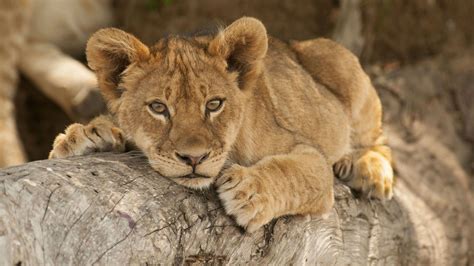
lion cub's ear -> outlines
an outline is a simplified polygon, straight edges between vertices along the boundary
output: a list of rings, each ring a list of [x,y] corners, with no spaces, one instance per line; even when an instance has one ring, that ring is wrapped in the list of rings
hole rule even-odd
[[[229,71],[239,71],[239,86],[243,89],[249,85],[261,71],[262,61],[266,54],[268,46],[268,39],[266,30],[262,22],[254,18],[246,17],[237,20],[218,34],[209,44],[208,50],[210,54],[224,58],[227,62]]]
[[[120,82],[120,76],[131,64],[142,61],[146,61],[150,55],[149,48],[133,36],[121,30],[113,28],[107,28],[98,31],[92,35],[87,44],[86,51],[87,59],[89,67],[97,73],[100,88],[104,96],[109,103],[114,100],[120,97],[121,92],[117,87]]]

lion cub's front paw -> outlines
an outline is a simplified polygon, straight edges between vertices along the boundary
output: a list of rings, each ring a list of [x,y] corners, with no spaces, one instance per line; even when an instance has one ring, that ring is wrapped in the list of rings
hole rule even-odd
[[[270,221],[274,218],[273,210],[271,204],[271,198],[266,188],[251,169],[237,165],[235,165],[224,171],[223,175],[216,181],[217,191],[227,214],[233,216],[238,224],[244,228],[249,232],[253,232]]]
[[[335,175],[353,189],[361,191],[369,197],[385,200],[391,199],[393,195],[393,191],[394,173],[390,162],[378,152],[369,151],[358,158],[354,158],[349,155],[344,157],[334,164],[333,169]]]
[[[122,131],[119,128],[112,126],[108,123],[92,123],[88,125],[76,124],[69,125],[64,134],[59,134],[54,141],[53,148],[49,155],[49,159],[58,158],[63,158],[76,155],[84,155],[96,152],[105,151],[123,151],[125,148],[125,142]]]

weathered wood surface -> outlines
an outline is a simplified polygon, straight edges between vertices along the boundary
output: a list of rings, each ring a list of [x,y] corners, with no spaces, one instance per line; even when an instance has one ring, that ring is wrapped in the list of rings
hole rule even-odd
[[[337,185],[337,207],[327,220],[304,217],[280,219],[254,234],[243,233],[223,211],[212,192],[200,192],[187,189],[159,176],[148,167],[143,159],[130,158],[125,155],[104,154],[99,156],[81,157],[66,160],[40,161],[2,171],[0,175],[3,185],[3,196],[0,200],[3,258],[13,263],[21,261],[27,265],[48,264],[90,264],[96,262],[114,265],[124,263],[177,263],[199,261],[234,263],[245,263],[251,261],[258,263],[293,263],[336,262],[344,264],[359,261],[397,262],[402,254],[413,246],[408,218],[397,201],[392,201],[386,204],[372,203],[365,200],[355,200],[345,186]]]
[[[374,82],[378,88],[386,110],[385,118],[389,142],[394,150],[399,179],[393,200],[385,203],[356,198],[343,184],[336,184],[336,205],[328,219],[301,217],[285,217],[275,221],[253,234],[243,233],[223,211],[212,191],[195,191],[187,189],[159,176],[136,154],[104,154],[60,160],[40,161],[0,171],[0,261],[7,265],[19,263],[26,265],[99,264],[103,265],[132,264],[199,264],[203,263],[226,264],[281,264],[394,265],[468,265],[473,263],[474,232],[473,199],[470,188],[469,168],[472,163],[472,144],[462,132],[469,132],[464,126],[471,122],[464,117],[455,115],[454,109],[473,110],[462,100],[461,87],[453,77],[465,77],[467,81],[471,80],[470,72],[450,74],[453,66],[470,62],[469,56],[447,61],[426,62],[416,66],[382,75],[375,74]],[[449,69],[437,69],[440,65]]]

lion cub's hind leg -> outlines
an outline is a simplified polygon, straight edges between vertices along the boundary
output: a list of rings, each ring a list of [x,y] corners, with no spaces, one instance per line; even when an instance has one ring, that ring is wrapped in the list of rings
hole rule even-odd
[[[49,159],[59,158],[63,158],[78,155],[84,155],[96,152],[115,151],[120,152],[125,150],[125,140],[122,131],[117,127],[105,116],[101,116],[91,121],[88,125],[84,125],[76,123],[71,125],[66,129],[64,134],[59,134],[54,141],[53,148],[49,155]]]
[[[382,199],[390,199],[393,194],[392,188],[394,179],[392,166],[391,151],[389,147],[384,145],[382,125],[382,107],[376,91],[372,85],[370,79],[363,70],[356,56],[341,45],[326,39],[314,39],[301,42],[294,42],[292,46],[300,63],[317,82],[321,83],[338,98],[350,118],[352,131],[351,142],[354,151],[342,158],[334,164],[333,169],[336,176],[347,183],[351,188],[361,191],[371,197]]]
[[[393,195],[394,175],[392,165],[391,152],[390,148],[384,145],[380,145],[365,149],[358,150],[344,157],[334,164],[333,169],[336,176],[350,187],[363,193],[369,197],[385,200],[391,199]]]

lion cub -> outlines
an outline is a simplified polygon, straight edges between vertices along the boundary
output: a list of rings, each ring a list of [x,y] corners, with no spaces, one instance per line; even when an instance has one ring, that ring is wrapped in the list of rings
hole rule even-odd
[[[334,173],[353,188],[377,199],[390,199],[392,195],[393,174],[390,148],[385,146],[382,134],[381,103],[368,77],[362,69],[356,57],[343,47],[329,40],[319,39],[293,43],[289,45],[268,37],[264,25],[255,18],[241,18],[216,35],[190,38],[172,37],[161,40],[149,48],[133,36],[120,30],[111,28],[100,30],[91,37],[87,46],[88,65],[97,73],[100,88],[108,104],[110,115],[98,117],[88,125],[74,124],[56,138],[49,158],[59,158],[101,151],[123,151],[125,142],[131,142],[144,152],[153,168],[161,174],[185,186],[198,189],[208,187],[214,183],[227,213],[233,216],[239,225],[251,233],[277,216],[292,214],[309,214],[322,215],[330,211],[334,203],[333,188]]]

